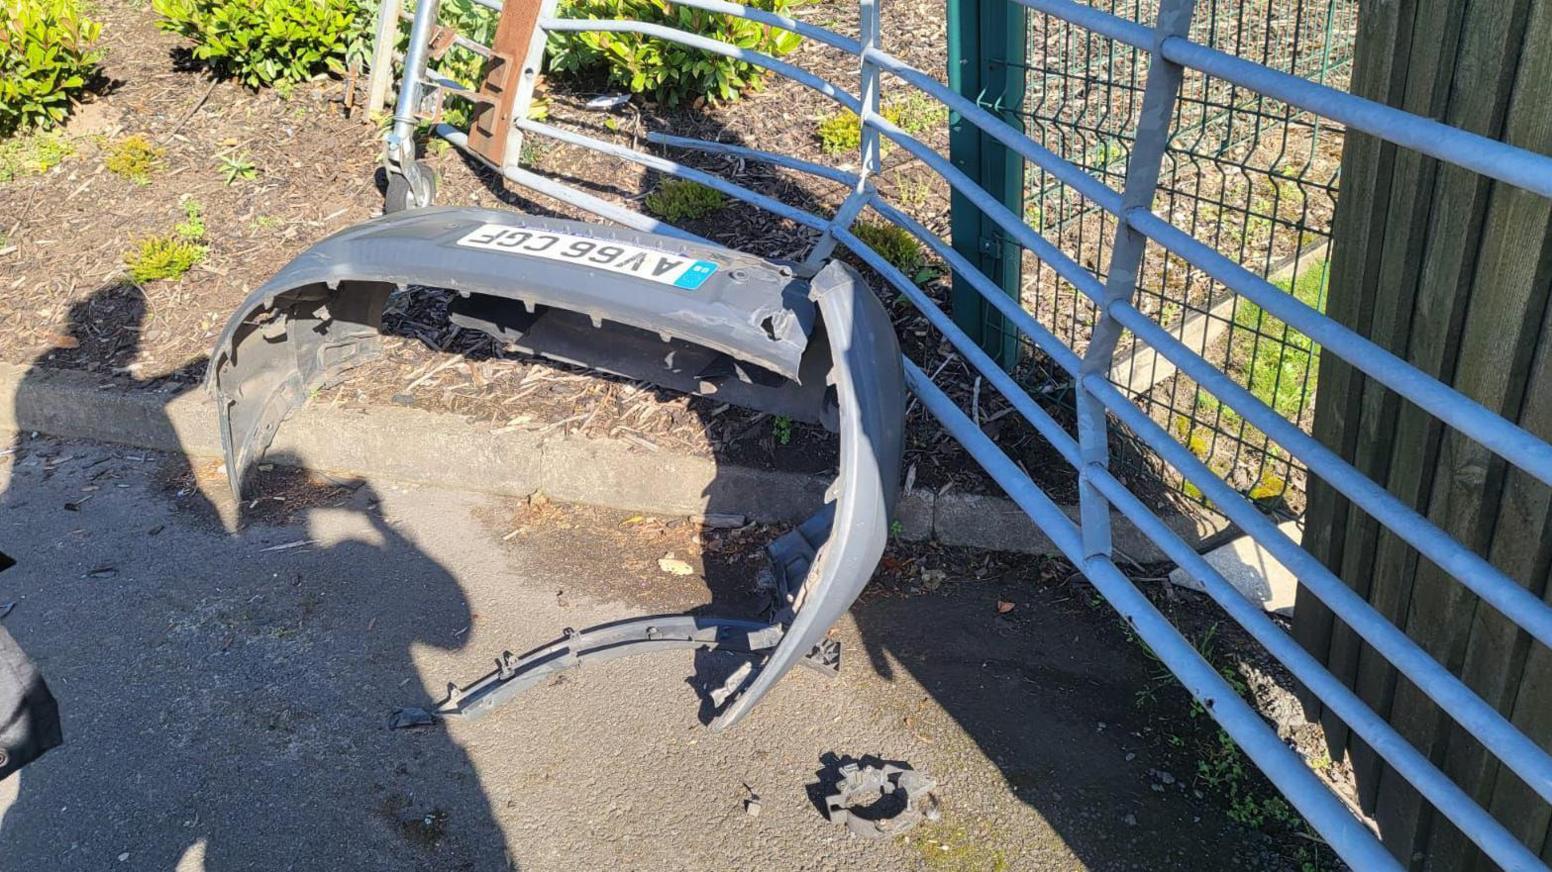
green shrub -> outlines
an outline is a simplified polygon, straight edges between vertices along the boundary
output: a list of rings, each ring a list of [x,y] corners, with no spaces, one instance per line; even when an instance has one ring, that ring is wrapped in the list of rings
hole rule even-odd
[[[924,261],[921,243],[907,230],[892,223],[875,223],[859,221],[852,228],[852,233],[892,265],[910,277],[922,266]]]
[[[74,145],[61,134],[40,132],[0,142],[0,183],[7,182],[24,175],[45,173],[75,153]]]
[[[161,168],[166,149],[153,145],[144,135],[136,134],[120,140],[111,146],[104,162],[109,171],[139,185],[149,184],[151,175]]]
[[[649,95],[669,106],[704,95],[711,102],[732,101],[763,87],[766,71],[752,64],[638,34],[601,32],[597,33],[556,33],[550,38],[550,68],[557,72],[587,72],[606,69],[609,80],[636,93]],[[743,19],[675,5],[663,0],[562,0],[560,13],[562,17],[592,19],[632,19],[674,27],[777,57],[791,53],[802,41],[796,34]],[[751,0],[747,6],[783,14],[796,3],[792,0]]]
[[[947,109],[925,94],[914,93],[902,99],[881,105],[879,114],[887,121],[909,134],[919,134],[941,123],[946,124]],[[827,116],[820,121],[816,129],[822,151],[830,155],[837,155],[858,151],[861,143],[861,131],[860,116],[844,109],[835,114]],[[889,140],[881,137],[881,150],[886,151],[894,146]]]
[[[680,179],[664,180],[643,202],[648,211],[670,222],[699,219],[721,208],[727,198],[720,192],[692,181]]]
[[[201,242],[206,234],[206,227],[203,220],[201,203],[191,198],[184,201],[185,220],[174,226],[174,230],[177,236],[189,242]]]
[[[173,233],[154,236],[141,240],[137,251],[125,255],[124,260],[132,279],[140,284],[163,279],[177,280],[204,259],[208,249],[202,243],[206,229],[202,215],[202,207],[196,200],[188,199],[183,202],[185,220],[175,225]]]
[[[77,0],[0,0],[0,138],[26,127],[50,127],[64,119],[73,100],[88,86],[103,55],[94,45],[100,33],[100,24],[82,15]]]
[[[204,258],[206,251],[205,247],[181,238],[174,233],[146,238],[141,241],[137,252],[125,255],[125,262],[131,276],[137,283],[144,284],[155,280],[180,278]]]
[[[860,117],[848,109],[826,117],[819,122],[816,131],[822,151],[828,155],[838,155],[857,152],[861,143]]]
[[[252,88],[295,84],[323,72],[343,72],[346,55],[352,44],[359,44],[364,30],[371,26],[370,17],[356,0],[152,0],[152,8],[162,17],[157,27],[193,41],[192,55],[208,64],[216,74],[233,77]]]

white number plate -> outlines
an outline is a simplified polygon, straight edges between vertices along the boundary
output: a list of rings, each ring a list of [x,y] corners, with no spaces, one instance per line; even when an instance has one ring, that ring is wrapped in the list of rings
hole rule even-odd
[[[689,290],[697,290],[718,268],[714,262],[643,248],[623,242],[496,224],[485,224],[458,240],[457,245],[584,265]]]

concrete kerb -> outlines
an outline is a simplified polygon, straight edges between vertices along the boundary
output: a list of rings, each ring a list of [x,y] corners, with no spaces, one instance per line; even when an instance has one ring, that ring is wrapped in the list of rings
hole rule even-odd
[[[761,523],[794,523],[811,514],[830,482],[816,476],[716,463],[706,458],[656,451],[618,440],[554,437],[480,427],[457,416],[387,405],[363,411],[308,406],[293,415],[281,429],[267,457],[274,462],[337,474],[519,497],[541,492],[558,500],[654,514],[694,516],[708,511],[736,512]],[[189,390],[172,397],[152,390],[126,390],[89,373],[0,364],[0,430],[43,433],[63,438],[84,438],[213,459],[222,455],[214,408],[203,390]],[[916,490],[904,493],[897,511],[897,533],[908,540],[934,540],[946,545],[1050,555],[1055,547],[1011,501],[998,496]],[[1115,546],[1131,559],[1147,563],[1166,559],[1134,527],[1116,516]],[[1176,516],[1170,524],[1194,545],[1221,529],[1210,522]]]

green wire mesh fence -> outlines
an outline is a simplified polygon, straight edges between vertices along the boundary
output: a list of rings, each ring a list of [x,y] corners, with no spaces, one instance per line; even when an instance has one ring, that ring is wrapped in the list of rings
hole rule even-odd
[[[1344,131],[1330,121],[1199,72],[1188,71],[1175,109],[1155,209],[1222,253],[1320,309],[1324,305],[1328,251]],[[1031,11],[1024,72],[1026,92],[1019,107],[998,107],[1021,122],[1032,139],[1121,189],[1142,104],[1150,55],[1053,17]],[[1179,339],[1230,374],[1289,420],[1310,427],[1319,350],[1311,340],[1224,288],[1194,267],[1154,246],[1147,253],[1140,276],[1138,306]],[[1111,375],[1161,423],[1234,486],[1276,513],[1302,514],[1305,475],[1302,466],[1147,347],[1136,342],[1120,349]],[[1312,81],[1346,89],[1357,23],[1357,0],[1208,0],[1199,7],[1192,29],[1192,40]],[[1115,229],[1114,218],[1044,171],[1032,166],[1025,184],[1025,220],[1102,276]],[[1029,261],[1022,293],[1025,306],[1081,353],[1095,319],[1093,307],[1045,266]],[[1091,0],[1087,5],[1150,26],[1158,12],[1158,0]],[[1187,497],[1200,498],[1192,486],[1181,485]]]

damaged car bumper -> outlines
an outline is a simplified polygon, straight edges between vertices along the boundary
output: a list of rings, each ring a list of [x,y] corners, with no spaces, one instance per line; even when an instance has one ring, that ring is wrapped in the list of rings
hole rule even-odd
[[[796,663],[834,656],[824,637],[869,581],[883,551],[899,486],[904,414],[904,384],[897,342],[887,312],[857,272],[834,261],[810,277],[783,264],[716,247],[630,230],[482,209],[432,208],[385,216],[334,235],[304,252],[248,298],[227,324],[213,352],[207,380],[217,406],[228,475],[235,497],[285,419],[316,389],[345,379],[352,368],[378,355],[384,307],[393,292],[435,287],[454,292],[451,320],[467,328],[483,330],[528,352],[827,426],[839,439],[839,474],[815,514],[767,547],[777,583],[764,621],[687,615],[644,618],[571,633],[520,658],[503,654],[493,672],[450,696],[432,713],[440,717],[478,714],[561,669],[626,655],[678,648],[726,648],[756,658],[726,693],[714,729],[738,722]]]

